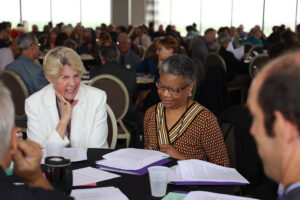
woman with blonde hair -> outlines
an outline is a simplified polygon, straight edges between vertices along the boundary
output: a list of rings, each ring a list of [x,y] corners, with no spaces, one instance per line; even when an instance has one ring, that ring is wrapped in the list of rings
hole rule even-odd
[[[50,84],[26,99],[25,105],[25,109],[28,119],[28,123],[27,134],[29,139],[38,143],[42,146],[49,142],[60,142],[69,147],[98,148],[107,148],[107,134],[108,130],[107,126],[106,99],[106,92],[93,87],[85,85],[80,83],[80,79],[83,71],[83,66],[80,56],[73,50],[66,47],[58,47],[48,52],[44,59],[43,65],[45,75]]]

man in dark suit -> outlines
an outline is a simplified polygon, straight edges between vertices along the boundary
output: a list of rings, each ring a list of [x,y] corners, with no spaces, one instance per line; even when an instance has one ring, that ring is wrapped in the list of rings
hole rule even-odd
[[[10,93],[6,87],[1,82],[0,84],[0,136],[1,137],[0,144],[0,196],[2,200],[14,199],[18,200],[45,199],[54,199],[58,200],[63,199],[67,200],[72,198],[60,192],[53,191],[53,187],[43,175],[40,164],[42,155],[41,146],[31,141],[23,141],[17,139],[18,135],[17,129],[14,125],[14,108]],[[12,160],[14,163],[14,173],[26,184],[18,186],[12,184],[6,174],[11,170],[9,167]]]
[[[130,102],[128,112],[125,117],[125,120],[127,120],[135,122],[136,120],[136,111],[133,103],[133,99],[134,93],[136,89],[136,73],[134,69],[128,69],[124,66],[119,63],[118,60],[119,54],[117,48],[114,46],[100,46],[98,51],[99,55],[101,61],[103,66],[101,67],[94,68],[90,73],[90,78],[94,78],[96,76],[100,74],[110,74],[115,76],[119,78],[125,85],[127,89],[129,94]]]
[[[258,152],[262,160],[265,174],[277,182],[282,184],[284,188],[282,199],[287,200],[295,200],[300,198],[300,172],[299,168],[300,164],[300,95],[299,91],[300,85],[300,51],[288,54],[270,62],[254,80],[250,90],[248,101],[248,105],[253,118],[253,122],[250,131],[254,138],[257,144]]]

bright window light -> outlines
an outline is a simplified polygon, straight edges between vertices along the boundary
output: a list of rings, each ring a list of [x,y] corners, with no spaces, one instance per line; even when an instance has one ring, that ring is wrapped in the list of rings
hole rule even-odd
[[[28,23],[28,30],[31,31],[32,27],[33,23],[34,24],[38,25],[40,31],[44,30],[43,29],[43,26],[47,24],[50,20],[51,22],[50,11],[50,0],[37,0],[39,1],[33,0],[22,0],[22,16],[23,21],[27,21]],[[33,12],[33,8],[39,8],[34,10]]]
[[[172,11],[171,16],[171,20],[172,24],[176,25],[176,29],[181,32],[182,36],[186,36],[186,26],[191,25],[194,23],[196,23],[199,31],[200,19],[200,15],[201,1],[197,0],[185,0],[184,3],[180,0],[172,0],[172,8],[171,6]]]
[[[258,25],[262,28],[263,7],[263,1],[261,0],[250,0],[252,1],[246,0],[233,0],[233,8],[232,25],[236,27],[237,27],[242,24],[244,27],[244,31],[248,32],[252,28],[256,25]]]
[[[202,29],[201,27],[202,33],[208,28],[213,28],[217,30],[221,27],[226,26],[230,26],[231,22],[231,6],[232,0],[202,0]]]
[[[0,22],[5,21],[9,21],[11,22],[13,27],[16,27],[17,24],[20,23],[20,9],[19,0],[10,0],[8,1],[0,1],[2,2],[2,6],[0,6]]]
[[[111,8],[110,10],[111,4],[111,0],[82,0],[82,24],[86,27],[90,27],[94,28],[102,23],[110,24],[111,18]]]
[[[287,28],[291,28],[291,30],[295,30],[295,23],[296,9],[295,4],[296,6],[296,0],[290,0],[286,1],[278,0],[266,0],[265,7],[265,27],[264,25],[265,34],[268,35],[272,32],[272,27],[275,25],[279,25],[284,24]]]
[[[54,25],[58,23],[62,22],[65,24],[72,24],[73,26],[80,22],[80,0],[52,0],[52,17],[53,23]]]

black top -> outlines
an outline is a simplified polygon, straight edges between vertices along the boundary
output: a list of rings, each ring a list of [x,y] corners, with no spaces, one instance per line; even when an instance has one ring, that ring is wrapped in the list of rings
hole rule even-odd
[[[228,51],[222,46],[220,49],[219,54],[224,60],[226,64],[227,70],[227,80],[229,81],[233,80],[236,73],[242,74],[246,74],[247,75],[249,73],[248,70],[249,65],[248,64],[238,60],[235,58],[232,52]]]
[[[3,169],[0,166],[0,194],[1,200],[12,200],[10,199],[16,200],[20,199],[21,200],[36,200],[34,199],[41,200],[39,199],[48,200],[53,200],[51,199],[60,200],[66,200],[73,199],[73,198],[66,195],[61,192],[49,190],[47,190],[40,188],[34,188],[28,187],[24,185],[17,186],[12,183],[6,175]]]

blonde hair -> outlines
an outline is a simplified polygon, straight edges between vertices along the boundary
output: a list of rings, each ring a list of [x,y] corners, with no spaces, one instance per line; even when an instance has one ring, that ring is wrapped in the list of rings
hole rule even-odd
[[[83,65],[82,61],[80,57],[75,51],[70,48],[64,47],[58,47],[49,51],[46,55],[43,62],[44,73],[48,80],[53,81],[59,76],[64,65],[67,65],[74,68],[74,69],[78,71],[79,75],[81,76],[83,72]]]

